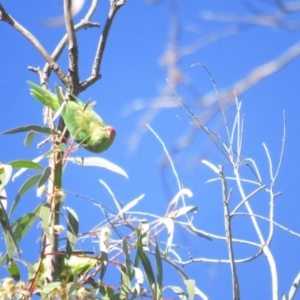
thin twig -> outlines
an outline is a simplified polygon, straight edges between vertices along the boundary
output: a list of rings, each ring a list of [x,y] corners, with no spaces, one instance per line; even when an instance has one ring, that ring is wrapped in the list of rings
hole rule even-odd
[[[271,222],[276,226],[288,232],[293,235],[298,236],[296,237],[300,237],[300,233],[293,231],[286,227],[274,221],[273,221],[266,217],[259,215],[255,214],[253,215],[257,218],[259,218],[268,222]],[[250,216],[250,214],[248,213],[237,212],[233,215]]]
[[[252,192],[237,205],[233,210],[230,215],[233,216],[236,212],[242,205],[256,194],[263,189],[265,189],[266,186],[264,185],[262,185]]]
[[[294,280],[292,285],[291,286],[288,297],[288,300],[293,300],[295,296],[297,291],[298,291],[300,282],[300,271]]]
[[[147,126],[149,129],[158,140],[161,144],[167,157],[168,157],[169,162],[171,166],[172,170],[177,182],[178,190],[180,191],[182,190],[182,186],[177,172],[173,162],[164,143],[160,137],[158,135],[151,127],[148,123]],[[183,204],[185,207],[185,202],[183,194],[182,197]]]

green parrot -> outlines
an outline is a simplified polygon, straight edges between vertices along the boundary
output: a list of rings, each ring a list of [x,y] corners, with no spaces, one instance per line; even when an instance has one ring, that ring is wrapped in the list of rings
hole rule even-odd
[[[74,140],[88,150],[95,153],[100,153],[108,149],[113,143],[116,133],[114,128],[106,125],[100,117],[93,109],[93,105],[84,103],[74,96],[73,97],[75,101],[67,100],[64,99],[61,88],[56,85],[56,95],[44,89],[31,81],[28,81],[30,88],[31,95],[44,105],[56,111],[62,107],[61,115],[69,132]]]
[[[100,264],[100,259],[90,256],[95,253],[88,251],[78,251],[74,250],[71,256],[67,261],[64,252],[58,252],[57,256],[58,258],[58,281],[72,282],[74,274],[81,275],[84,273],[89,271],[97,265]],[[35,275],[36,270],[40,264],[37,262],[29,272],[29,276],[28,277],[30,281],[37,275],[38,282],[42,283],[44,281],[46,273],[46,263],[44,258],[42,264],[39,268],[39,274]]]

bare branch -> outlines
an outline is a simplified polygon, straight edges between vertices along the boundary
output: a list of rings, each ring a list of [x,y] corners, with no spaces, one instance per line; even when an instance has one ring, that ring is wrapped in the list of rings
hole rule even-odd
[[[257,218],[259,218],[268,222],[271,222],[276,226],[280,228],[285,231],[289,232],[289,233],[298,237],[300,237],[300,233],[298,233],[294,231],[293,231],[286,227],[274,221],[273,221],[266,217],[259,215],[255,214],[253,215]],[[249,216],[251,215],[247,213],[237,212],[236,211],[235,215],[240,215]]]
[[[218,171],[222,184],[222,193],[224,212],[225,229],[226,233],[226,238],[231,269],[233,294],[235,300],[241,299],[240,298],[240,296],[238,278],[234,259],[234,254],[232,240],[231,219],[229,208],[229,200],[230,194],[228,194],[227,189],[227,184],[226,179],[223,172],[223,168],[221,165],[219,168],[219,173]]]
[[[72,12],[72,1],[70,0],[64,0],[64,9],[66,28],[67,33],[68,37],[69,51],[69,70],[70,74],[68,87],[73,94],[77,95],[79,91],[79,83],[78,60],[78,47],[74,28]]]
[[[289,300],[293,300],[295,296],[297,291],[298,291],[300,282],[300,271],[294,280],[289,292],[288,299]]]
[[[94,13],[96,9],[98,4],[98,0],[93,0],[91,6],[83,20],[82,20],[77,24],[73,27],[75,32],[81,29],[91,28],[96,27],[100,27],[99,23],[90,22],[90,20]],[[65,34],[53,52],[51,56],[56,62],[62,53],[64,48],[67,44],[68,40],[68,36],[69,35]],[[48,77],[50,76],[52,70],[49,65],[48,62],[43,69],[43,73]]]
[[[51,69],[55,72],[62,82],[66,85],[67,81],[67,77],[64,73],[60,68],[58,64],[53,59],[42,45],[35,36],[34,36],[25,28],[15,20],[9,15],[1,4],[0,5],[0,20],[4,21],[10,25],[18,31],[32,43],[35,47],[41,54],[48,63]]]
[[[121,0],[117,2],[114,0],[110,0],[110,8],[108,16],[101,36],[99,42],[95,57],[91,76],[87,79],[82,82],[81,83],[81,91],[84,91],[86,89],[95,82],[101,78],[100,69],[103,56],[104,53],[107,40],[110,30],[113,21],[115,16],[119,9],[120,8],[126,3],[126,0]]]

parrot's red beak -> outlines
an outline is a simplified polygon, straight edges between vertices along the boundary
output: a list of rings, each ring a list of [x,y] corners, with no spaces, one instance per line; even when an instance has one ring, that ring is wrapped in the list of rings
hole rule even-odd
[[[116,131],[113,127],[109,126],[106,127],[106,131],[108,138],[110,138],[116,136]]]

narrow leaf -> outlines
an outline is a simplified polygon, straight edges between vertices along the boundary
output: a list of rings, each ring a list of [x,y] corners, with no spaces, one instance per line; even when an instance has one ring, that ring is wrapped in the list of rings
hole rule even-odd
[[[78,276],[75,272],[74,274],[73,279],[73,284],[71,286],[68,291],[68,295],[70,296],[71,294],[77,290],[78,286]]]
[[[125,267],[123,266],[121,266],[121,270],[122,278],[121,284],[120,299],[128,299],[128,295],[131,291],[131,282],[129,276]]]
[[[125,257],[125,261],[127,272],[129,275],[130,280],[132,280],[133,276],[133,272],[131,270],[131,262],[128,250],[128,246],[127,241],[125,238],[123,241],[123,250]]]
[[[26,233],[30,228],[36,219],[37,218],[37,214],[35,213],[29,213],[25,215],[24,215],[11,224],[11,227],[14,228],[14,235],[17,242],[18,242],[23,238]]]
[[[193,300],[195,295],[195,280],[187,279],[189,280],[185,280],[185,283],[187,287],[187,289],[189,300]]]
[[[43,167],[36,163],[36,162],[28,160],[17,160],[8,163],[13,169],[20,168],[24,168],[36,170],[42,171],[43,169]]]
[[[40,179],[42,175],[38,174],[29,178],[22,186],[18,192],[16,197],[13,203],[11,208],[10,213],[9,215],[13,215],[12,214],[19,202],[22,196],[36,184]]]
[[[23,168],[23,166],[19,171],[15,173],[12,179],[12,181],[13,181],[23,173],[27,170],[27,167]],[[32,160],[33,163],[36,163],[40,161],[44,158],[44,155],[42,155]],[[30,168],[32,167],[30,166],[29,166]],[[43,171],[43,168],[42,169]]]
[[[99,157],[90,157],[86,158],[82,157],[75,157],[73,158],[67,158],[67,160],[75,164],[85,166],[93,166],[105,168],[109,170],[125,177],[128,179],[128,175],[127,174],[122,168],[115,164],[103,158]]]
[[[35,136],[35,132],[33,131],[29,131],[25,138],[24,144],[26,147],[30,147],[33,141]]]
[[[169,218],[174,218],[174,219],[178,217],[186,214],[191,212],[195,212],[199,209],[195,206],[184,206],[186,207],[182,207],[178,209],[176,209],[170,212],[168,215]]]
[[[155,253],[156,263],[157,281],[159,288],[159,299],[163,298],[162,297],[163,281],[163,269],[161,255],[160,249],[157,241],[156,240]]]
[[[193,195],[192,191],[186,188],[182,189],[175,195],[175,196],[170,203],[169,206],[173,204],[175,204],[175,206],[176,206],[179,199],[181,197],[185,195],[189,197],[190,199]]]
[[[102,282],[107,269],[108,263],[108,257],[107,252],[101,252],[101,259],[100,257],[102,265],[101,266],[100,277],[100,281]]]
[[[211,241],[212,240],[208,234],[207,233],[197,229],[193,228],[190,226],[186,226],[182,225],[183,227],[192,233],[198,236],[204,237],[205,238]]]
[[[5,131],[1,133],[0,134],[11,134],[23,132],[34,131],[40,133],[55,135],[59,135],[59,133],[58,132],[47,127],[43,127],[35,125],[30,125],[26,126],[23,126],[19,127],[9,130]]]
[[[184,292],[180,287],[176,286],[168,286],[165,288],[169,288],[173,290],[178,296],[181,300],[187,300],[186,294]]]
[[[7,209],[7,195],[5,189],[2,189],[0,192],[0,201],[1,201],[3,206],[6,211]]]
[[[142,285],[144,282],[144,276],[142,270],[140,268],[136,268],[135,266],[134,271],[136,282],[137,284]]]
[[[3,233],[5,241],[7,252],[8,259],[14,258],[13,257],[13,253],[15,249],[18,253],[19,254],[20,253],[17,242],[16,241],[13,234],[12,230],[7,214],[1,201],[0,202],[0,222],[2,226],[3,230]]]
[[[47,167],[47,169],[46,167],[38,183],[38,187],[40,187],[47,182],[51,174],[51,167]]]
[[[42,221],[41,223],[44,233],[47,237],[50,242],[52,243],[52,238],[50,234],[49,225],[50,211],[50,207],[48,203],[46,203],[41,206],[39,214]]]
[[[166,227],[168,232],[168,236],[166,248],[166,254],[168,255],[169,250],[171,247],[173,239],[174,233],[174,221],[170,218],[165,218],[164,220],[163,218],[163,223],[164,223]]]
[[[11,276],[15,281],[19,281],[20,279],[20,273],[19,269],[17,265],[14,261],[15,260],[11,260],[7,268],[7,270]]]
[[[138,254],[141,260],[143,267],[145,271],[146,276],[150,286],[151,287],[155,284],[155,280],[153,270],[149,259],[141,247],[139,247],[138,250]]]
[[[133,207],[141,200],[144,198],[145,194],[143,194],[137,198],[133,200],[129,203],[123,208],[121,210],[118,214],[118,217],[123,215],[124,213],[128,211]]]
[[[76,243],[79,229],[79,223],[77,215],[75,212],[75,211],[68,207],[65,207],[68,213],[68,220],[67,237],[66,256],[67,259],[69,259],[72,254],[74,248]]]

